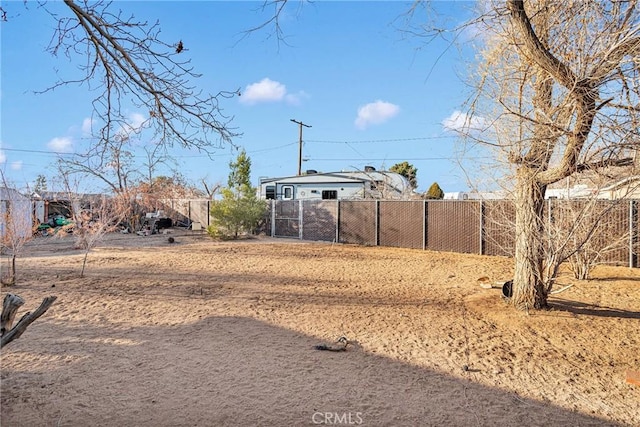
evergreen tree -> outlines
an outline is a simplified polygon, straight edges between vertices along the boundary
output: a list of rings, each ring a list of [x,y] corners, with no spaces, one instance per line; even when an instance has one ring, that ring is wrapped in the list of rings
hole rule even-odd
[[[238,238],[240,234],[250,232],[255,229],[258,223],[264,216],[266,209],[266,201],[258,199],[257,189],[251,186],[250,175],[251,161],[243,149],[235,161],[229,162],[230,171],[228,181],[228,187],[221,190],[222,199],[213,201],[210,208],[212,222],[207,231],[212,237],[221,238]]]
[[[443,191],[437,182],[434,182],[429,188],[427,192],[425,194],[425,199],[431,199],[440,200],[444,198],[444,193]]]
[[[40,193],[44,191],[47,191],[47,181],[45,176],[41,174],[39,174],[36,178],[34,185],[34,192],[39,194]]]
[[[410,185],[412,189],[416,189],[418,184],[417,183],[417,169],[411,164],[406,161],[393,165],[389,170],[404,176],[408,180]]]

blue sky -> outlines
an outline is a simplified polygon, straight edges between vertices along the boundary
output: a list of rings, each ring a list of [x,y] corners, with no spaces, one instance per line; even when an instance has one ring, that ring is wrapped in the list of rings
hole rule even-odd
[[[112,6],[141,20],[160,21],[162,39],[170,43],[182,40],[195,70],[203,76],[193,83],[206,92],[241,89],[242,96],[221,102],[225,114],[235,117],[231,125],[242,135],[233,141],[246,150],[252,162],[252,181],[257,184],[259,178],[296,175],[298,167],[298,127],[290,118],[312,125],[303,131],[303,170],[313,169],[323,172],[363,169],[368,164],[382,170],[405,160],[418,168],[418,190],[425,191],[436,180],[445,192],[468,190],[468,186],[455,154],[457,136],[446,127],[455,128],[468,88],[462,81],[475,54],[468,43],[457,47],[440,40],[428,44],[401,31],[405,26],[402,16],[412,3],[401,1],[323,1],[288,5],[281,23],[287,43],[278,42],[269,27],[243,37],[243,32],[266,21],[272,12],[261,8],[262,2],[177,1],[115,2]],[[2,51],[0,165],[9,181],[21,189],[32,184],[38,174],[46,175],[50,187],[55,186],[55,154],[77,151],[91,115],[91,95],[85,86],[67,86],[40,95],[33,92],[53,86],[59,76],[73,76],[76,63],[63,56],[55,57],[45,51],[54,32],[55,20],[32,2],[5,3],[9,21],[1,23],[1,47]],[[227,183],[228,163],[238,155],[230,146],[218,149],[213,159],[185,150],[173,152],[182,173],[192,182]],[[468,19],[473,2],[434,2],[435,8],[454,23]],[[62,3],[50,3],[49,7],[62,14],[69,14]],[[143,116],[143,112],[131,110],[132,121]],[[99,187],[86,190],[105,190]]]

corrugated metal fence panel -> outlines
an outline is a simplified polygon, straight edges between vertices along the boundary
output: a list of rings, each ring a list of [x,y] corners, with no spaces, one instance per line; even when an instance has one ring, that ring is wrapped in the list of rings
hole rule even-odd
[[[376,229],[377,225],[376,218],[376,201],[340,201],[339,226],[339,242],[346,243],[373,246],[377,244],[376,239]]]
[[[483,254],[495,256],[514,256],[515,252],[515,206],[512,201],[502,200],[498,201],[483,201]]]
[[[464,253],[480,253],[480,211],[481,203],[477,201],[427,201],[427,237],[426,248],[432,250],[446,251]]]
[[[295,199],[290,201],[279,201],[276,203],[275,214],[275,236],[280,237],[292,237],[299,238],[299,202]]]
[[[419,249],[423,247],[424,224],[424,201],[381,201],[379,208],[379,245],[384,246],[408,248],[414,248]]]
[[[303,202],[303,209],[302,216],[303,220],[302,237],[303,240],[325,241],[329,241],[333,242],[336,238],[336,229],[338,202],[335,200],[311,200]]]
[[[210,224],[209,215],[209,200],[194,200],[190,202],[191,204],[190,208],[192,221],[196,222],[200,222],[201,226],[206,228]]]
[[[191,217],[190,206],[191,200],[187,199],[170,199],[168,200],[161,200],[162,208],[165,212],[165,216],[172,218],[174,224],[181,225],[187,225]]]

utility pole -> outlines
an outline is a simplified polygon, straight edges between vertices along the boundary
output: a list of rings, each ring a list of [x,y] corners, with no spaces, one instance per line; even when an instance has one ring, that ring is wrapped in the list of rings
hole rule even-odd
[[[296,119],[289,119],[293,122],[299,125],[299,147],[298,168],[298,176],[302,175],[302,154],[303,134],[303,126],[309,128],[313,127],[310,125],[304,124],[303,122],[295,120]]]

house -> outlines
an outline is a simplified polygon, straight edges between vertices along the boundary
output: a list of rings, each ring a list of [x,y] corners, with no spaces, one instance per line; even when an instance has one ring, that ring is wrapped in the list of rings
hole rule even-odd
[[[545,194],[545,198],[565,199],[592,198],[612,200],[627,199],[640,199],[640,175],[633,175],[605,185],[599,185],[593,182],[587,183],[577,183],[572,186],[548,188]]]
[[[17,237],[20,238],[30,236],[34,226],[33,220],[32,205],[30,199],[14,189],[6,187],[0,187],[0,240],[4,240],[6,237],[13,238]]]
[[[622,199],[640,199],[640,175],[635,175],[623,179],[606,186],[598,191],[598,198],[613,200]]]
[[[407,199],[411,197],[412,190],[408,180],[402,175],[394,172],[384,171],[376,171],[372,166],[367,166],[364,171],[349,171],[325,173],[320,173],[310,170],[303,175],[275,178],[260,178],[259,197],[263,199],[290,200],[362,199]]]
[[[470,192],[445,192],[444,195],[443,200],[500,200],[504,199],[509,198],[508,193],[502,191],[490,192],[480,192],[472,191]]]

